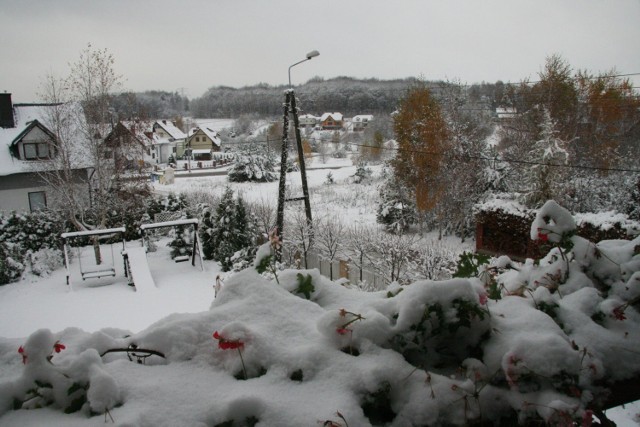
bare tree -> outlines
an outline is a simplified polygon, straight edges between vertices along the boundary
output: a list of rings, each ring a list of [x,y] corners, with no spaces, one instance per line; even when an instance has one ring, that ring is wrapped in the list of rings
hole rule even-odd
[[[329,262],[330,268],[330,279],[333,280],[333,263],[337,258],[338,255],[343,248],[344,240],[344,232],[345,228],[342,222],[336,217],[328,217],[321,220],[315,230],[315,237],[316,247],[321,257]]]
[[[316,224],[309,225],[305,213],[301,210],[295,210],[287,216],[284,228],[285,245],[293,247],[291,251],[292,255],[302,263],[304,263],[304,268],[308,269],[308,257],[313,241],[313,230],[317,228]]]
[[[416,250],[415,252],[416,258],[413,266],[416,273],[416,279],[441,280],[445,280],[451,278],[452,272],[456,266],[456,260],[460,254],[444,245],[441,240],[433,240],[430,242],[426,242],[416,245]]]
[[[114,72],[114,57],[106,50],[94,50],[90,44],[81,52],[77,62],[70,64],[70,72],[67,78],[60,79],[50,75],[46,77],[43,87],[42,98],[53,106],[49,110],[46,124],[53,133],[55,152],[50,154],[50,164],[42,175],[44,181],[48,183],[70,222],[79,230],[104,228],[114,207],[122,207],[124,201],[128,203],[137,201],[133,193],[140,195],[141,187],[130,191],[120,183],[113,159],[108,157],[108,152],[103,140],[113,128],[114,120],[111,97],[120,88],[122,78]],[[102,262],[97,238],[94,242],[96,264]],[[83,195],[83,187],[88,189],[88,198]],[[89,172],[87,177],[79,173],[83,169]]]
[[[363,272],[366,260],[367,260],[367,252],[372,251],[371,246],[374,232],[370,227],[366,227],[359,224],[354,224],[347,231],[347,241],[345,245],[345,252],[351,261],[359,270],[359,281],[363,282]]]
[[[372,246],[373,252],[368,255],[369,261],[375,271],[389,283],[396,281],[401,282],[406,281],[407,277],[408,271],[412,264],[415,257],[415,251],[414,246],[417,240],[416,235],[400,234],[391,234],[380,231],[372,239]]]
[[[251,212],[256,219],[256,223],[258,230],[262,235],[267,236],[276,223],[276,208],[270,201],[263,198],[260,201],[251,203],[249,208]]]

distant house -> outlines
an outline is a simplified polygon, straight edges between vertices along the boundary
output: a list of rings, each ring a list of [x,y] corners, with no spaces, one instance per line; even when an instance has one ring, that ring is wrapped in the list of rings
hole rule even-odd
[[[56,137],[49,127],[48,118],[55,108],[62,108],[65,104],[12,104],[11,94],[3,93],[0,97],[0,211],[33,211],[45,208],[51,204],[48,195],[51,191],[41,174],[51,170],[59,153],[56,148]],[[90,170],[87,160],[89,156],[84,153],[82,144],[77,143],[70,156],[72,177],[80,186],[88,181]]]
[[[503,121],[510,120],[515,118],[517,114],[517,109],[514,107],[500,107],[496,108],[496,115],[499,121]]]
[[[357,115],[352,118],[352,131],[357,132],[362,131],[367,127],[369,123],[373,121],[373,115]]]
[[[334,113],[325,113],[321,116],[320,121],[321,126],[323,130],[337,130],[342,129],[344,123],[343,114],[336,112]]]
[[[177,157],[177,147],[184,145],[187,135],[178,128],[173,122],[166,120],[158,120],[152,126],[152,142],[156,156],[155,163],[168,163],[170,155],[171,156]]]
[[[144,122],[138,121],[127,121],[123,122],[118,122],[113,129],[105,138],[105,156],[113,160],[117,170],[139,170],[155,163],[156,154],[153,145],[153,141],[148,135],[150,126]]]
[[[214,130],[210,127],[204,125],[191,130],[185,144],[184,148],[178,150],[178,156],[184,155],[184,151],[190,148],[193,160],[201,161],[206,160],[212,160],[212,152],[219,152],[221,149],[221,138],[217,131]]]
[[[316,126],[319,122],[319,118],[310,114],[306,114],[299,117],[299,123],[300,127],[305,128],[312,128]]]

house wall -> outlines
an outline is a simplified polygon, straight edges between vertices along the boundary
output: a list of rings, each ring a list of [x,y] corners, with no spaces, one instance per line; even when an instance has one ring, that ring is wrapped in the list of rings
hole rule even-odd
[[[26,212],[30,212],[29,197],[29,192],[35,192],[44,191],[47,198],[47,206],[51,206],[53,201],[50,188],[46,186],[40,177],[34,173],[20,173],[0,177],[0,211],[11,212],[9,211]],[[86,186],[87,172],[84,170],[75,170],[75,180],[78,184],[82,191]]]
[[[36,174],[28,173],[22,173],[1,177],[0,182],[0,211],[10,212],[11,211],[23,211],[30,212],[28,192],[44,191],[47,192],[47,188]]]

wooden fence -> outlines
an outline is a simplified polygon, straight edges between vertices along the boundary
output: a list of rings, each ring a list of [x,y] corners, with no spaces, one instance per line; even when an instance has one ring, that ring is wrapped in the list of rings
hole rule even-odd
[[[335,260],[332,262],[324,259],[316,253],[311,252],[307,254],[307,267],[305,267],[303,260],[299,268],[305,268],[312,269],[317,268],[322,275],[332,280],[345,279],[354,284],[361,282],[365,282],[367,288],[373,290],[383,290],[387,284],[382,276],[365,268],[362,270],[352,263],[347,260]],[[284,258],[295,266],[296,255],[285,250]],[[362,281],[360,278],[362,272]]]

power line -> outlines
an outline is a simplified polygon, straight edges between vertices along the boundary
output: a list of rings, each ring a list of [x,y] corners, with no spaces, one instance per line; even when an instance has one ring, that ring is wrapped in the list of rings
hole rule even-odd
[[[342,143],[350,146],[366,148],[372,148],[387,151],[391,151],[407,153],[446,157],[457,159],[463,161],[480,160],[484,161],[544,166],[586,170],[616,172],[623,172],[640,173],[639,169],[615,168],[610,168],[591,166],[568,164],[559,164],[539,162],[527,160],[494,158],[478,155],[459,155],[448,153],[428,151],[406,149],[395,147],[381,147],[364,144],[360,144],[352,142],[334,142],[329,139],[309,138],[303,138],[309,141],[324,143]],[[268,140],[253,141],[255,143],[265,143],[278,141],[280,140]]]

